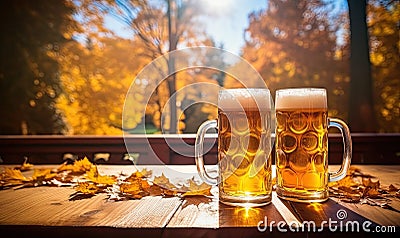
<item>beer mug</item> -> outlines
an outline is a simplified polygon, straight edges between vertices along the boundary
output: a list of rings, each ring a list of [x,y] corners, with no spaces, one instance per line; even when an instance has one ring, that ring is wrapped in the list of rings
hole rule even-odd
[[[276,90],[276,98],[275,102],[276,114],[276,158],[277,186],[276,191],[278,196],[284,199],[300,202],[322,202],[328,199],[329,195],[328,188],[328,182],[337,181],[345,177],[351,161],[352,147],[350,132],[347,126],[342,120],[328,117],[327,100],[327,94],[325,89],[321,88],[291,88]],[[343,137],[344,149],[343,161],[341,167],[337,172],[331,173],[328,172],[328,127],[335,127],[339,129]]]
[[[218,100],[218,120],[212,120],[204,122],[198,129],[195,146],[195,156],[197,169],[201,178],[210,185],[219,185],[219,199],[222,203],[235,206],[253,207],[266,205],[271,202],[271,193],[272,189],[271,178],[271,132],[272,128],[271,123],[273,112],[271,109],[272,100],[268,89],[259,89],[255,88],[249,89],[241,88],[243,89],[227,89],[219,91]],[[212,128],[218,128],[218,176],[212,178],[205,170],[203,158],[203,144],[206,131]]]

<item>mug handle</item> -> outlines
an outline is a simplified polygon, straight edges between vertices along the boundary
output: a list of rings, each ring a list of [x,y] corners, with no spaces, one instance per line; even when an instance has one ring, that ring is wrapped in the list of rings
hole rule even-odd
[[[328,118],[328,127],[335,127],[339,129],[341,133],[343,140],[343,144],[344,148],[343,153],[343,157],[342,164],[339,170],[335,172],[331,173],[329,173],[329,182],[333,182],[338,181],[344,178],[346,175],[351,163],[352,153],[352,143],[351,138],[350,131],[348,127],[345,122],[339,119],[335,118]]]
[[[198,172],[203,181],[210,185],[217,185],[218,183],[218,176],[216,177],[212,177],[207,173],[204,165],[203,154],[203,147],[205,134],[209,129],[214,128],[218,129],[217,124],[217,120],[208,120],[200,125],[196,135],[195,146],[195,158],[197,169]]]

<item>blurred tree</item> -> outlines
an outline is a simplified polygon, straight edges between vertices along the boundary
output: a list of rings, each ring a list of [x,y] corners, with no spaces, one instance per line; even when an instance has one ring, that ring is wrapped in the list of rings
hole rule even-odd
[[[68,126],[68,134],[95,134],[97,135],[122,134],[122,129],[121,120],[126,91],[131,85],[134,76],[147,62],[138,56],[142,51],[133,41],[116,37],[103,37],[97,36],[94,41],[88,40],[85,46],[78,42],[72,42],[63,48],[57,58],[61,66],[60,73],[64,92],[57,101],[57,107],[62,111]],[[142,119],[141,114],[144,109],[141,94],[134,94],[134,100],[129,101],[133,104],[126,106],[130,110],[125,112],[130,114],[130,121],[126,122],[130,127],[134,128]],[[133,85],[132,87],[140,88],[144,85]]]
[[[2,48],[0,55],[0,94],[2,95],[0,129],[0,134],[55,134],[62,133],[64,129],[63,120],[55,106],[55,102],[61,91],[59,84],[58,63],[48,54],[58,52],[62,44],[71,40],[71,32],[76,27],[75,22],[72,18],[74,7],[70,1],[51,1],[41,0],[37,1],[23,0],[2,0],[0,4],[0,30],[2,34],[0,41]]]
[[[110,15],[124,23],[133,33],[134,38],[140,40],[143,44],[145,50],[142,55],[148,57],[153,60],[162,55],[175,50],[180,46],[204,45],[210,42],[201,27],[195,27],[196,16],[200,13],[199,3],[195,1],[164,0],[154,1],[139,0],[137,1],[128,0],[110,1],[105,0],[97,1],[81,0],[81,6],[89,20],[99,18],[103,21],[105,16]],[[176,82],[176,75],[172,74],[175,70],[174,58],[167,59],[168,69],[168,73],[165,82],[156,82],[156,90],[152,99],[153,107],[149,107],[152,112],[158,114],[153,118],[160,121],[153,123],[158,125],[170,133],[174,133],[178,132],[177,109],[176,107],[177,101],[175,93],[177,89]],[[165,121],[170,122],[166,126],[161,121],[162,110],[166,106],[163,100],[164,91],[168,91],[169,107],[164,113],[168,111],[168,117]],[[159,112],[154,111],[155,106]]]
[[[331,116],[347,117],[347,94],[349,78],[348,71],[348,62],[344,54],[345,52],[342,45],[338,44],[337,37],[337,32],[346,20],[342,14],[334,18],[329,16],[333,6],[318,0],[306,1],[307,0],[295,1],[269,0],[267,9],[252,13],[249,17],[250,21],[246,34],[246,44],[243,50],[243,57],[249,61],[260,73],[273,93],[277,88],[294,87],[325,87],[328,91],[329,112]]]
[[[380,132],[400,132],[400,43],[399,25],[400,19],[400,5],[399,1],[392,1],[370,0],[367,7],[367,13],[370,41],[370,57],[374,92],[375,110],[377,116],[379,129]]]

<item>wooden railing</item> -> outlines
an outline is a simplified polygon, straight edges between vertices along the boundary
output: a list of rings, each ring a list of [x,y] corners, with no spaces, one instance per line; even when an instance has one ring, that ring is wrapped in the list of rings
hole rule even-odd
[[[1,163],[6,164],[17,164],[22,163],[26,157],[30,163],[37,164],[59,164],[66,160],[71,160],[85,157],[85,156],[96,163],[119,164],[132,164],[133,159],[139,164],[194,164],[194,151],[195,135],[132,135],[127,137],[117,136],[0,136],[0,155]],[[352,134],[353,148],[353,156],[352,163],[359,164],[400,164],[400,134],[369,134],[361,133],[359,134]],[[329,134],[329,164],[337,164],[341,163],[343,150],[342,139],[339,134]],[[206,146],[211,148],[205,156],[205,160],[207,164],[215,164],[217,160],[217,144],[215,136],[208,136],[205,140]]]

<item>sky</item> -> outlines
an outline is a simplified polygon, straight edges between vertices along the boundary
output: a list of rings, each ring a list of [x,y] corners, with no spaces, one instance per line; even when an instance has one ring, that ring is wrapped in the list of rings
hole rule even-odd
[[[248,26],[248,16],[251,12],[266,8],[267,0],[202,0],[208,4],[210,8],[213,8],[220,13],[217,15],[210,13],[210,17],[205,22],[205,27],[208,34],[215,40],[217,44],[222,43],[224,44],[224,49],[236,54],[240,54],[240,50],[244,43],[244,39],[243,35],[244,31]]]
[[[207,14],[201,20],[208,35],[213,38],[217,45],[224,44],[224,49],[239,56],[241,48],[244,44],[244,40],[243,35],[244,31],[248,26],[248,16],[251,12],[266,8],[267,0],[198,0],[202,1],[205,7],[209,9]],[[124,28],[120,23],[115,20],[108,18],[105,25],[116,31],[121,37],[130,37],[132,33]]]

